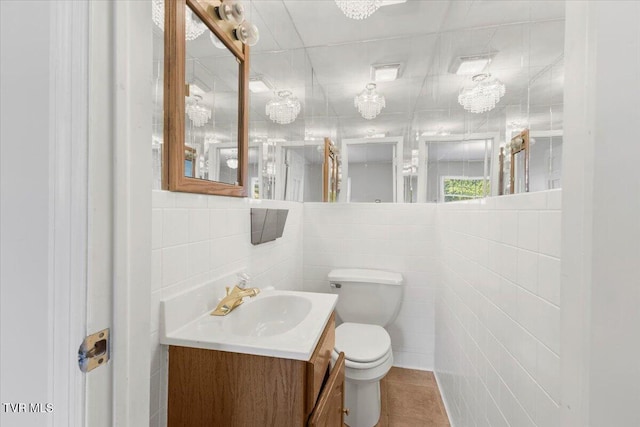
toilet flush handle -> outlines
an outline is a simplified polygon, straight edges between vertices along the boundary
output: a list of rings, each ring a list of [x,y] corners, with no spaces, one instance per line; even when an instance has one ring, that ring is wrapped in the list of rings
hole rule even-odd
[[[343,286],[339,283],[330,282],[330,287],[339,289]]]

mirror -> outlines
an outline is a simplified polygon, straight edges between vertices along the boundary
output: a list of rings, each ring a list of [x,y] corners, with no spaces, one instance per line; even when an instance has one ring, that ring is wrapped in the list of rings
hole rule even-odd
[[[491,181],[491,175],[492,165],[491,160],[496,140],[500,137],[496,134],[470,134],[468,135],[454,135],[446,137],[439,137],[425,138],[420,145],[420,164],[424,165],[418,181],[419,201],[434,202],[447,202],[486,197],[492,194]]]
[[[324,149],[323,178],[323,202],[337,202],[339,191],[339,177],[340,179],[339,168],[340,156],[337,148],[333,142],[329,138],[325,138]]]
[[[529,192],[529,163],[530,159],[529,144],[529,130],[524,130],[512,138],[508,146],[510,153],[510,165],[509,194]]]
[[[345,190],[341,195],[340,200],[346,202],[373,202],[377,203],[402,202],[404,198],[404,187],[405,181],[402,168],[403,138],[375,138],[347,139],[343,141],[342,151],[343,173],[346,178]]]
[[[248,136],[248,47],[231,37],[230,25],[220,19],[214,9],[220,2],[209,2],[206,7],[196,0],[165,0],[165,36],[164,57],[172,59],[164,61],[164,153],[163,187],[169,190],[243,197],[249,193],[248,169],[249,163]]]
[[[345,160],[345,141],[403,138],[403,149],[395,152],[393,173],[386,173],[385,192],[395,191],[392,202],[443,202],[447,197],[440,176],[489,177],[481,193],[499,195],[501,175],[505,179],[502,188],[510,192],[511,153],[505,145],[525,128],[530,130],[529,192],[561,187],[564,62],[564,2],[510,2],[507,9],[501,1],[471,2],[463,13],[461,3],[414,1],[385,6],[372,18],[359,23],[335,19],[336,7],[333,2],[315,2],[312,9],[304,2],[273,2],[244,0],[247,18],[259,26],[262,39],[251,51],[250,73],[246,77],[251,87],[250,97],[238,88],[237,96],[249,98],[249,144],[257,152],[246,160],[251,167],[243,184],[248,197],[267,199],[322,202],[323,196],[324,137],[329,137],[340,149],[342,174],[337,201],[344,202],[388,200],[387,196],[367,195],[360,197],[355,179],[348,199],[348,166],[358,164]],[[199,133],[204,127],[221,124],[220,91],[225,85],[216,83],[214,92],[198,101],[212,109],[211,122],[192,131],[197,141],[186,145],[196,150],[199,181],[226,179],[219,184],[232,185],[233,175],[224,172],[226,156],[233,157],[226,144],[239,144],[242,136],[226,130],[224,138],[208,138],[221,149],[210,152]],[[458,100],[461,89],[474,83],[476,73],[489,73],[505,84],[506,92],[492,109],[476,113],[465,109]],[[163,143],[163,33],[154,26],[154,61],[156,113],[154,117],[154,175],[161,170]],[[386,81],[375,81],[377,93],[385,97],[386,104],[373,119],[364,118],[353,101],[375,77],[375,66],[399,64],[398,73]],[[191,83],[191,76],[224,79],[225,75],[209,77],[201,68],[208,56],[226,58],[240,80],[241,70],[232,66],[236,51],[224,42],[225,51],[214,47],[202,56],[191,54],[198,62],[185,61],[184,83]],[[280,92],[290,92],[299,103],[291,122],[286,123],[266,111],[267,104],[280,99]],[[454,172],[454,159],[436,161],[440,149],[458,144],[468,149],[463,173]],[[481,71],[458,70],[462,58],[485,53],[489,58]],[[464,144],[473,140],[488,140],[485,160],[471,157],[471,149]],[[189,53],[201,43],[208,47],[207,34],[185,43]],[[403,25],[381,27],[375,23],[387,15]],[[514,173],[524,170],[523,154],[516,154]],[[424,17],[432,17],[440,31],[424,25]],[[505,175],[500,174],[499,153],[503,147]],[[472,169],[481,163],[483,171],[477,175]],[[524,175],[516,174],[515,181],[524,183]],[[487,26],[486,15],[496,18]],[[216,0],[201,1],[207,7]],[[183,112],[181,121],[190,124]],[[191,130],[184,128],[186,140]],[[353,31],[356,23],[362,31]],[[220,171],[208,171],[214,166]]]

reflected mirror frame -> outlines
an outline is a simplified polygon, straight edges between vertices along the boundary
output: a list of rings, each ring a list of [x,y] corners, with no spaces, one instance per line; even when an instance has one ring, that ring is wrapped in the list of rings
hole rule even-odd
[[[229,34],[231,28],[224,28],[225,23],[216,21],[212,16],[214,7],[221,2],[216,0],[206,2],[207,7],[197,0],[165,0],[164,96],[164,133],[162,179],[162,189],[173,191],[241,197],[246,197],[248,188],[247,176],[248,170],[248,128],[249,94],[248,88],[249,72],[249,47],[233,40]],[[238,185],[199,179],[185,176],[185,103],[186,87],[185,83],[186,65],[185,10],[187,6],[224,44],[236,58],[239,64],[238,135]]]
[[[529,170],[530,148],[529,130],[525,129],[511,139],[510,161],[510,194],[515,194],[515,155],[524,151],[524,169],[523,173],[524,177],[524,192],[529,192]],[[516,142],[519,138],[521,142]]]

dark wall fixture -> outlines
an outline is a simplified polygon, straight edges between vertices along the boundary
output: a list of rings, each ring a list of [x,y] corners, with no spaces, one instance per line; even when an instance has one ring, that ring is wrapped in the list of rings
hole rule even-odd
[[[254,245],[265,243],[276,239],[282,237],[288,213],[288,209],[274,209],[252,208],[250,213],[251,217],[251,243]]]

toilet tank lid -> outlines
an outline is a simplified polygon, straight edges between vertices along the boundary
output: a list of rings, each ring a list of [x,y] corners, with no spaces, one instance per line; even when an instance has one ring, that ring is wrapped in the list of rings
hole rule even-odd
[[[334,282],[338,281],[351,282],[374,283],[396,285],[401,285],[403,282],[403,278],[400,273],[381,270],[365,269],[338,269],[330,271],[328,277],[330,282]]]

